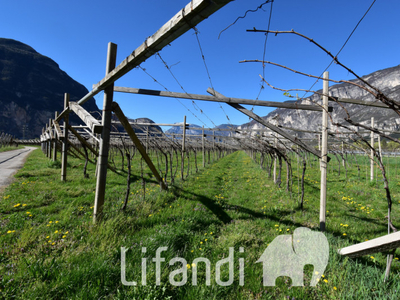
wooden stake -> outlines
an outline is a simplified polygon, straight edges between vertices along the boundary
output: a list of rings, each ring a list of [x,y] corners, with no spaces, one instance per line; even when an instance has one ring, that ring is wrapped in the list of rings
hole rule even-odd
[[[327,181],[327,166],[328,158],[327,160],[328,136],[328,101],[329,83],[328,78],[329,80],[329,72],[325,71],[323,77],[324,78],[323,85],[323,106],[324,110],[322,112],[322,138],[321,161],[321,177],[320,200],[320,230],[324,233],[326,226],[326,207],[327,185],[326,187]]]
[[[183,181],[184,177],[184,160],[185,148],[186,130],[186,116],[184,116],[183,129],[182,145],[181,162],[181,178]]]
[[[203,124],[202,135],[202,146],[203,162],[203,169],[205,166],[205,139],[204,130],[204,126]]]
[[[57,159],[57,142],[58,136],[56,136],[56,129],[54,129],[54,133],[53,146],[53,161],[55,162]],[[57,118],[58,114],[57,110],[55,113],[55,118]],[[51,125],[53,125],[52,123]]]
[[[373,181],[374,179],[374,152],[371,148],[371,152],[370,169],[370,180]],[[371,147],[374,147],[374,133],[375,132],[371,131],[371,139],[370,144],[371,142]],[[374,117],[371,117],[371,128],[374,128]]]
[[[66,181],[67,171],[67,164],[68,136],[68,127],[69,115],[65,113],[64,117],[64,121],[63,126],[64,124],[64,129],[62,149],[62,157],[61,176],[61,181]],[[69,99],[70,97],[68,93],[65,93],[64,98],[64,110],[67,110],[69,106]]]
[[[96,223],[101,216],[105,197],[106,181],[110,138],[111,120],[112,114],[111,107],[113,100],[113,89],[114,85],[112,82],[104,91],[102,122],[102,133],[100,139],[100,145],[98,161],[98,173],[96,185],[95,201],[94,205],[93,222]],[[109,42],[108,47],[106,73],[106,77],[115,67],[116,63],[117,45]]]

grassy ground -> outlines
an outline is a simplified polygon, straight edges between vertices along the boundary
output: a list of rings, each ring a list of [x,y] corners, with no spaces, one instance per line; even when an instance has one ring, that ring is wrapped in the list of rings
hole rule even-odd
[[[365,159],[357,158],[361,166],[360,179],[355,166],[348,171],[346,181],[344,168],[338,176],[338,163],[332,160],[328,174],[327,237],[330,244],[329,263],[322,279],[315,287],[290,287],[290,279],[284,277],[278,278],[276,287],[264,287],[262,283],[262,265],[256,262],[270,242],[280,234],[292,234],[295,228],[303,226],[317,230],[319,223],[319,173],[317,162],[307,169],[305,207],[303,211],[298,209],[297,161],[293,159],[293,194],[277,188],[267,176],[267,172],[254,163],[245,152],[236,152],[188,177],[184,182],[179,181],[166,192],[161,192],[148,169],[144,169],[146,194],[144,198],[139,161],[135,156],[133,164],[132,190],[127,210],[120,212],[125,192],[126,173],[121,171],[117,174],[109,172],[103,222],[97,225],[92,225],[92,216],[95,185],[94,166],[89,164],[90,178],[83,178],[81,160],[69,159],[68,182],[60,183],[60,164],[49,162],[38,149],[32,153],[25,166],[16,176],[16,180],[0,197],[0,297],[24,299],[46,298],[51,299],[286,299],[360,299],[397,299],[400,286],[398,252],[392,268],[392,275],[387,283],[382,282],[387,258],[382,254],[367,255],[356,260],[340,257],[336,249],[386,234],[387,228],[385,214],[387,209],[384,190],[380,181],[370,183],[366,178],[369,173]],[[219,286],[215,280],[216,262],[229,256],[229,247],[234,247],[234,280],[231,286]],[[169,284],[171,272],[180,268],[179,262],[171,266],[167,263],[175,257],[185,258],[187,265],[187,283],[179,287]],[[388,161],[392,189],[395,201],[393,215],[395,226],[399,217],[399,190],[396,162],[392,157]],[[207,286],[203,263],[198,266],[198,286],[192,285],[193,261],[200,256],[211,261],[211,284]],[[161,255],[166,259],[161,265],[161,284],[156,286],[156,266],[152,260],[158,247],[169,247]],[[124,286],[121,281],[121,247],[126,247],[126,281],[137,281],[138,286]],[[239,258],[244,260],[244,286],[239,283]],[[305,284],[309,284],[313,267],[305,267]],[[141,261],[147,259],[146,276],[142,275]],[[227,264],[222,269],[222,280],[228,280]],[[182,278],[178,275],[172,278],[179,282]],[[244,253],[239,252],[240,247],[244,247]],[[147,285],[141,283],[145,276]]]
[[[13,150],[22,149],[25,147],[22,145],[18,145],[20,146],[15,147],[17,146],[10,146],[0,147],[0,152],[12,151]]]

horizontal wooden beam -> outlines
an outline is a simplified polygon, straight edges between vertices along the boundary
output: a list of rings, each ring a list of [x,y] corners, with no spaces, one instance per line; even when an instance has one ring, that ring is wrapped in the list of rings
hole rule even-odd
[[[393,249],[400,247],[400,231],[393,233],[387,235],[357,244],[343,248],[338,250],[339,254],[346,256],[353,257],[357,257],[365,255],[370,254],[381,252],[386,252]]]
[[[192,0],[181,10],[165,24],[155,33],[146,39],[144,43],[135,50],[114,69],[103,78],[94,88],[94,89],[77,102],[81,105],[93,97],[108,86],[153,55],[161,50],[176,39],[221,8],[233,0],[215,0],[211,1],[207,0]]]
[[[167,97],[184,99],[206,101],[217,102],[241,104],[258,106],[271,107],[283,108],[304,110],[317,111],[322,111],[321,106],[291,103],[270,101],[256,100],[239,98],[235,98],[225,97],[222,99],[214,96],[194,94],[162,91],[145,89],[130,88],[124,87],[116,87],[115,85],[114,90],[116,92],[120,92],[137,94],[155,96]]]
[[[336,102],[354,104],[366,106],[377,107],[382,108],[389,109],[391,108],[381,102],[377,101],[378,102],[370,101],[366,101],[357,99],[345,98],[341,98],[329,96],[329,101]]]

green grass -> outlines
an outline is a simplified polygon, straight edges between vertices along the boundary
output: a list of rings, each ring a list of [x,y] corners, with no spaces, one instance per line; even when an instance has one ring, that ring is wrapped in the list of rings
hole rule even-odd
[[[0,152],[12,151],[13,150],[22,149],[25,147],[22,145],[18,145],[20,146],[8,146],[0,147]]]
[[[29,157],[24,168],[17,173],[16,180],[0,197],[0,297],[7,299],[200,299],[314,299],[397,299],[400,287],[398,259],[394,261],[390,280],[384,284],[383,279],[387,257],[383,254],[366,255],[358,259],[343,258],[336,253],[339,248],[386,234],[387,228],[385,216],[387,205],[381,181],[370,183],[365,168],[368,162],[362,157],[357,158],[361,166],[360,179],[354,164],[348,171],[346,181],[343,167],[338,177],[335,157],[331,161],[328,174],[327,237],[330,244],[330,259],[322,281],[315,287],[291,287],[289,278],[278,278],[276,287],[262,287],[262,264],[255,264],[269,243],[280,234],[291,234],[295,228],[303,226],[318,230],[319,222],[319,172],[317,162],[312,159],[313,167],[307,166],[305,205],[303,212],[298,207],[297,161],[293,160],[293,194],[276,187],[266,173],[245,152],[235,152],[189,176],[184,182],[177,180],[168,192],[162,192],[148,169],[144,168],[146,193],[144,199],[138,154],[133,161],[132,188],[127,210],[120,211],[125,192],[126,172],[109,172],[103,221],[96,225],[92,223],[95,185],[94,166],[89,163],[90,178],[84,178],[82,160],[69,159],[68,182],[60,183],[60,165],[50,161],[37,149]],[[167,263],[174,257],[184,258],[189,265],[198,257],[205,257],[211,261],[211,286],[205,284],[204,264],[199,263],[198,286],[192,286],[193,268],[188,269],[188,282],[179,288],[169,283],[170,273],[180,267],[178,263],[172,266]],[[218,261],[228,256],[230,247],[234,247],[235,253],[234,283],[230,286],[220,286],[215,283],[215,268]],[[398,226],[400,192],[395,159],[389,158],[390,183],[394,199],[393,216],[394,224]],[[156,287],[156,269],[153,260],[157,247],[169,247],[162,255],[166,260],[161,265],[161,285]],[[121,247],[129,247],[126,256],[126,279],[138,281],[138,286],[124,286],[121,282]],[[244,258],[245,286],[239,286],[238,259]],[[141,285],[141,258],[147,258],[147,285]],[[306,285],[310,280],[312,268],[306,268]],[[227,269],[222,268],[222,278],[227,279]],[[244,253],[239,253],[239,247],[244,247]],[[119,157],[114,160],[118,168]],[[142,253],[142,247],[146,247],[146,254]]]

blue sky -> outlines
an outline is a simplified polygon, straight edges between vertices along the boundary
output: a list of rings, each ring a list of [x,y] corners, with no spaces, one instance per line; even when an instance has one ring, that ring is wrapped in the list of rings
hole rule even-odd
[[[108,41],[118,44],[117,65],[189,2],[188,0],[120,0],[106,1],[18,0],[14,1],[2,1],[0,16],[1,37],[16,39],[31,46],[36,50],[57,62],[62,70],[89,89],[104,77]],[[245,29],[267,29],[272,4],[266,4],[262,10],[252,13],[222,33],[218,40],[219,33],[250,9],[255,9],[266,0],[237,0],[230,3],[197,26],[200,40],[214,88],[225,96],[255,99],[260,89],[261,63],[239,63],[240,60],[262,59],[265,35],[261,33],[248,33]],[[321,0],[274,0],[270,30],[295,30],[312,38],[335,54],[340,49],[373,0],[339,0],[335,1]],[[400,10],[400,1],[396,0],[377,1],[340,54],[339,59],[360,75],[365,75],[377,70],[400,64],[400,40],[398,14]],[[226,114],[232,124],[242,124],[250,119],[224,104],[222,110],[219,104],[197,101],[197,108],[189,100],[181,100],[185,107],[175,99],[123,94],[116,93],[114,97],[129,118],[148,117],[159,123],[170,123],[181,122],[186,114],[188,122],[211,127],[228,122]],[[205,94],[210,84],[193,29],[159,52],[162,58],[167,63],[182,86],[189,93]],[[320,75],[330,62],[329,57],[310,43],[292,35],[269,35],[265,59],[311,74]],[[273,66],[267,66],[265,70],[266,79],[276,87],[308,89],[316,81]],[[141,65],[144,69],[171,91],[182,92],[181,88],[172,77],[160,59],[154,55]],[[135,69],[115,83],[119,86],[164,90],[140,69]],[[265,87],[259,100],[280,101],[288,100],[281,92]],[[353,79],[352,75],[333,64],[329,69],[331,79]],[[272,110],[268,108],[255,108],[256,113],[263,116]],[[95,98],[100,109],[103,99],[101,93]],[[322,83],[318,82],[314,89],[322,89]]]

